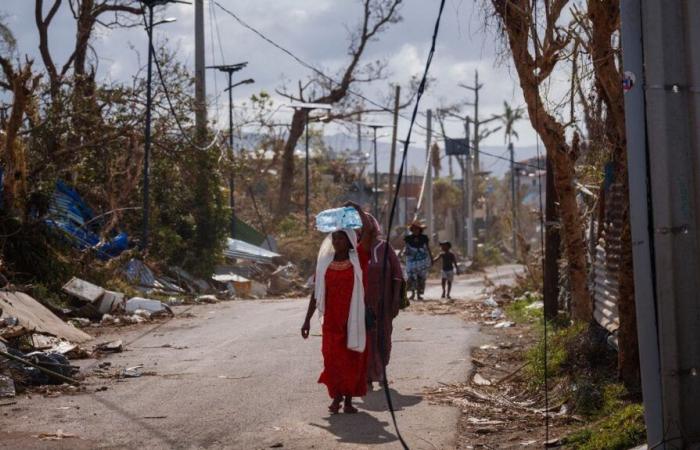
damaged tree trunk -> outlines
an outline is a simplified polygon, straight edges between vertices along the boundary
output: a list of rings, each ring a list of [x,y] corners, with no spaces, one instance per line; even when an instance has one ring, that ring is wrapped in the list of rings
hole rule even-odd
[[[616,56],[619,56],[619,49],[612,46],[614,36],[619,32],[620,22],[620,9],[618,0],[588,0],[588,16],[590,27],[590,38],[588,47],[592,58],[596,83],[608,115],[605,122],[606,137],[611,147],[612,159],[616,164],[616,180],[621,187],[623,198],[629,198],[629,184],[627,166],[626,129],[624,106],[624,95],[621,82],[622,75],[616,64]],[[618,358],[618,372],[621,380],[630,388],[638,387],[640,382],[639,359],[636,319],[636,308],[634,294],[633,263],[629,209],[629,204],[625,203],[622,213],[621,248],[619,275],[619,291],[618,306],[620,325],[618,332],[619,345]]]
[[[18,136],[24,118],[31,105],[31,97],[38,86],[39,76],[33,76],[32,69],[32,61],[28,60],[17,72],[7,59],[0,57],[0,64],[3,69],[8,85],[3,87],[9,87],[13,95],[12,107],[4,137],[3,144],[2,160],[4,168],[3,191],[4,209],[24,218],[24,208],[27,195],[26,177],[27,164],[24,144],[18,140]]]
[[[554,184],[558,200],[562,235],[565,245],[571,291],[572,319],[588,323],[592,318],[592,304],[587,279],[587,266],[583,224],[577,203],[575,181],[575,163],[578,153],[579,138],[576,133],[570,146],[567,142],[565,128],[545,107],[538,88],[552,73],[570,39],[567,35],[560,33],[556,23],[568,0],[553,1],[546,10],[544,35],[541,41],[535,32],[530,32],[536,29],[535,16],[530,0],[491,0],[508,42],[527,106],[531,123],[543,141],[554,172]],[[535,52],[534,57],[530,51],[532,47]]]

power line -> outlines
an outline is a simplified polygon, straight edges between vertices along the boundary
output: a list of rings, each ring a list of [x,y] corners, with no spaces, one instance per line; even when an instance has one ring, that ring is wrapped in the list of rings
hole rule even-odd
[[[160,83],[163,89],[168,105],[170,114],[172,115],[182,136],[188,143],[190,145],[196,149],[204,151],[208,150],[218,143],[218,139],[221,131],[217,129],[217,133],[209,144],[203,147],[198,145],[188,136],[183,127],[173,105],[169,91],[165,82],[155,48],[152,43],[149,43],[150,49],[149,49],[153,54],[153,58]],[[148,33],[148,26],[146,18],[145,8],[143,16],[145,29]]]
[[[214,0],[214,4],[232,17],[242,26],[260,37],[271,45],[288,55],[301,65],[315,73],[331,83],[337,85],[341,84],[316,67],[302,59],[294,53],[276,42],[254,27],[242,19],[235,13],[221,5],[218,1]],[[371,99],[359,92],[351,89],[347,89],[348,93],[362,99],[368,103],[386,112],[393,114],[393,110]],[[410,117],[400,114],[398,115],[405,120],[411,121]],[[417,126],[427,131],[426,127],[418,123]]]

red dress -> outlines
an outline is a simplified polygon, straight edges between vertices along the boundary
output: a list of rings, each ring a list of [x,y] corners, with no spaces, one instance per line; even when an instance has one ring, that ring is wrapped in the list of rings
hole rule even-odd
[[[331,398],[342,396],[363,397],[367,391],[367,346],[362,353],[347,349],[347,325],[354,282],[354,273],[352,264],[348,263],[332,263],[326,272],[325,277],[326,288],[325,309],[322,330],[322,351],[324,362],[324,369],[319,378],[318,382],[326,385]],[[358,254],[363,273],[363,280],[366,280],[366,272],[369,256],[363,248],[358,248]]]

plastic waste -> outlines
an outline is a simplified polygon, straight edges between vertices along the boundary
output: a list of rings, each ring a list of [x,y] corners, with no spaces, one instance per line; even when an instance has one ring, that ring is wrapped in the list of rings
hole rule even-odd
[[[362,222],[359,214],[355,208],[351,207],[343,207],[339,208],[330,209],[320,212],[316,217],[316,228],[320,231],[326,233],[337,231],[343,229],[356,229],[362,227]]]

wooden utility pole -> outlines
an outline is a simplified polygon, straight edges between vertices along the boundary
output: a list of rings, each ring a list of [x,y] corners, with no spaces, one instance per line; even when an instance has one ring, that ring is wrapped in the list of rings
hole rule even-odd
[[[391,148],[389,176],[388,198],[390,202],[393,197],[393,189],[394,183],[395,163],[397,146],[398,126],[398,122],[400,102],[400,85],[396,85],[395,92],[395,98],[393,122],[392,143]],[[387,230],[387,236],[391,236],[391,230]],[[387,227],[391,218],[387,217]]]
[[[195,10],[195,119],[197,142],[200,145],[205,145],[207,124],[206,95],[205,68],[205,51],[204,28],[204,0],[195,0],[194,4]]]

